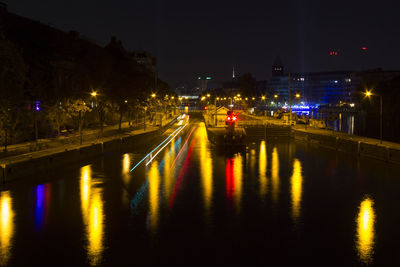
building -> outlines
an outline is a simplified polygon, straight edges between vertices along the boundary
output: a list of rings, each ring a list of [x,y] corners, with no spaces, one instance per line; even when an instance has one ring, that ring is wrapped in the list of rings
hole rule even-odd
[[[341,102],[354,102],[356,98],[356,90],[360,82],[360,80],[357,73],[353,71],[340,71],[320,72],[296,73],[284,74],[284,67],[280,59],[278,57],[274,62],[272,68],[272,76],[268,84],[268,91],[271,97],[272,95],[278,102],[285,103],[289,103],[289,85],[292,102],[302,102],[313,105],[333,104],[337,104]]]
[[[141,50],[137,50],[135,51],[131,51],[130,54],[131,58],[139,64],[143,66],[152,72],[156,72],[157,70],[157,60],[150,52]]]

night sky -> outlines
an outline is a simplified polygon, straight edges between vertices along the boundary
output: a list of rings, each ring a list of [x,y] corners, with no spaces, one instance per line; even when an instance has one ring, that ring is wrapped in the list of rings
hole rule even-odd
[[[77,30],[83,35],[101,45],[106,45],[112,35],[117,36],[128,50],[139,49],[148,50],[158,57],[160,77],[168,82],[173,87],[179,82],[193,82],[198,75],[205,74],[211,75],[218,81],[229,80],[232,74],[232,64],[239,73],[252,72],[258,80],[269,78],[271,66],[275,57],[280,56],[287,70],[292,72],[338,70],[356,70],[380,67],[386,69],[400,69],[400,1],[323,1],[311,0],[307,1],[293,0],[261,1],[248,0],[244,1],[176,1],[148,0],[144,1],[120,0],[109,1],[101,0],[48,0],[44,1],[20,0],[3,0],[9,7],[10,12],[49,24],[66,31]],[[336,50],[340,54],[336,57],[329,57],[330,50]],[[362,45],[368,48],[366,54],[361,51]]]

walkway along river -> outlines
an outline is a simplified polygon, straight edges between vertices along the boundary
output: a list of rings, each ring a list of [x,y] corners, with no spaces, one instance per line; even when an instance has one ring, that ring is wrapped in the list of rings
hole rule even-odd
[[[397,241],[400,236],[398,205],[400,188],[399,165],[392,164],[296,142],[292,140],[280,141],[265,140],[250,144],[245,151],[226,153],[218,150],[209,143],[204,122],[193,121],[181,129],[177,124],[163,134],[154,152],[148,147],[123,154],[113,153],[85,162],[75,164],[7,183],[0,188],[0,265],[107,266],[144,265],[287,265],[302,264],[324,266],[366,265],[370,264],[395,266],[400,264],[397,254]]]

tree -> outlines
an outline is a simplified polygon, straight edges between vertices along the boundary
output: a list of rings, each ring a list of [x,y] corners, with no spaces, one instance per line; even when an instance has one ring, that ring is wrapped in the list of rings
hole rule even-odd
[[[57,136],[59,136],[60,135],[61,127],[64,123],[65,124],[68,117],[67,114],[67,109],[65,105],[66,104],[61,101],[59,101],[48,107],[47,112],[47,116],[51,123],[57,130]]]
[[[84,120],[84,116],[87,112],[91,111],[91,108],[87,106],[85,102],[81,99],[76,99],[74,100],[68,100],[67,103],[67,111],[69,116],[74,119],[77,119],[78,129],[79,127],[80,144],[82,144],[83,137],[82,133]]]
[[[7,151],[8,136],[12,134],[12,130],[21,122],[21,113],[25,107],[20,104],[24,102],[23,91],[26,78],[26,73],[27,69],[19,50],[11,42],[7,40],[0,34],[0,113],[0,125],[1,129],[4,133],[4,150]]]

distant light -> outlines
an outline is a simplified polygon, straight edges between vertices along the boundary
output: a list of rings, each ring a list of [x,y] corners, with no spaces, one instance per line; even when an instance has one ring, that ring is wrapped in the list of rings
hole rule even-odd
[[[91,92],[91,96],[96,97],[97,96],[97,92],[96,91],[92,91],[94,92]]]
[[[361,49],[364,51],[368,50],[367,49],[367,47],[363,46]]]
[[[296,98],[300,98],[300,94],[298,93],[294,96],[296,96]]]
[[[350,107],[355,107],[355,103],[350,103]]]
[[[151,97],[155,98],[156,96],[156,94],[154,92],[151,96]]]
[[[206,77],[206,80],[211,80],[213,78],[209,77]]]
[[[263,99],[261,100],[265,100],[265,96],[260,97]]]
[[[336,81],[335,79],[334,83],[338,83],[337,79]]]
[[[40,105],[40,101],[36,101],[35,103],[35,107],[36,111],[40,111],[41,110]]]
[[[372,95],[372,92],[367,90],[365,93],[366,96],[368,97]]]
[[[201,77],[198,77],[198,80],[201,80]]]

